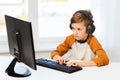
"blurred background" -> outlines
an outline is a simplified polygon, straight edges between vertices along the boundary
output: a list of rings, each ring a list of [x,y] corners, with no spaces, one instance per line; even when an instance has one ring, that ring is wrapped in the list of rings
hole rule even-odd
[[[6,28],[4,16],[5,14],[8,15],[16,17],[20,19],[21,19],[32,22],[32,26],[34,41],[35,52],[40,54],[44,52],[50,53],[52,50],[56,48],[56,46],[64,40],[66,36],[72,33],[70,29],[69,28],[70,19],[73,13],[78,10],[89,9],[90,9],[93,15],[94,23],[96,27],[94,34],[98,39],[99,41],[100,42],[110,58],[110,60],[116,62],[120,62],[120,52],[119,54],[120,47],[119,43],[120,39],[120,35],[119,37],[120,31],[120,21],[119,23],[120,17],[119,15],[120,13],[119,5],[120,1],[118,0],[0,0],[0,55],[8,54],[9,52],[9,50],[7,38]]]

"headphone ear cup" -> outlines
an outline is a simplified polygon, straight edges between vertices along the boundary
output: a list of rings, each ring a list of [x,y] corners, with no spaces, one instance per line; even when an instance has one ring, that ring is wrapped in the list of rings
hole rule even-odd
[[[92,34],[95,30],[95,28],[94,24],[92,24],[87,27],[87,32],[88,34]]]

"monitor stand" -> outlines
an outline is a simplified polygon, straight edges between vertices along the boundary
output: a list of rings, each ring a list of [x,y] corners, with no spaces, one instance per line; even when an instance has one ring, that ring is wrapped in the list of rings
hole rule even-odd
[[[19,71],[15,71],[15,67],[17,60],[18,62],[17,58],[14,58],[8,67],[5,72],[10,76],[15,77],[26,77],[31,75],[31,72],[29,71],[30,70],[24,67],[23,68],[21,67],[22,70],[17,69]],[[22,71],[22,74],[21,72]]]

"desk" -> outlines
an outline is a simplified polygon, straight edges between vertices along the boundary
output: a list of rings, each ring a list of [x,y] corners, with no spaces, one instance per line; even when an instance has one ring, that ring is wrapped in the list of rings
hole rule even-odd
[[[13,58],[9,56],[0,56],[0,80],[113,80],[117,79],[115,80],[120,80],[120,63],[110,63],[109,65],[101,67],[84,67],[83,70],[73,73],[69,74],[70,73],[65,73],[63,72],[51,69],[39,66],[37,66],[37,70],[35,70],[28,68],[31,70],[32,74],[31,76],[22,78],[19,78],[8,76],[5,72],[6,69],[12,60]],[[26,65],[19,63],[18,62],[16,66],[22,65],[27,67]]]

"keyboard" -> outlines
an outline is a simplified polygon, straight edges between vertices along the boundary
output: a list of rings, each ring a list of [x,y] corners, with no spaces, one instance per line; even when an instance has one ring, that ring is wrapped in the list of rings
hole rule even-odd
[[[38,58],[37,60],[36,58],[36,63],[37,65],[42,66],[53,69],[61,71],[68,73],[72,73],[77,71],[82,70],[82,67],[73,66],[69,67],[65,65],[61,65],[58,63],[52,60],[47,59],[43,58]]]

